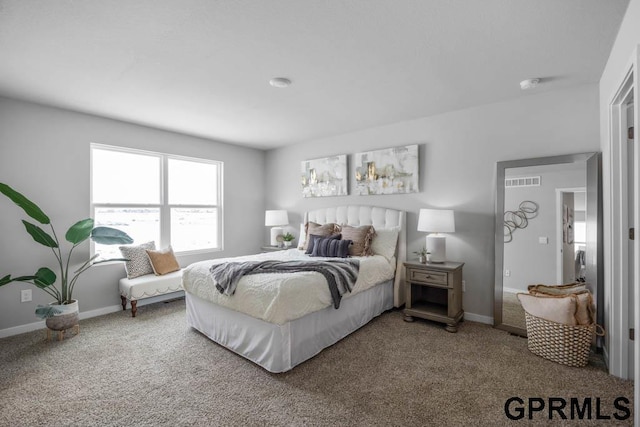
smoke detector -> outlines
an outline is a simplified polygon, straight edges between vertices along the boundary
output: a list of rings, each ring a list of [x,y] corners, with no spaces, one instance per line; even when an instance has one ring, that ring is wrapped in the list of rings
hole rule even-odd
[[[531,79],[527,79],[520,82],[521,91],[522,90],[527,90],[535,88],[540,82],[540,78],[533,78]]]
[[[283,77],[274,77],[276,78],[272,78],[269,82],[270,85],[277,88],[284,88],[288,87],[292,83],[290,79]]]

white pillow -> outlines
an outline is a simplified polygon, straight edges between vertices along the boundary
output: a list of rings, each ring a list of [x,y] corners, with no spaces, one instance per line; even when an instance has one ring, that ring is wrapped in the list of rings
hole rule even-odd
[[[577,325],[575,314],[577,310],[577,299],[575,295],[569,295],[557,297],[551,296],[534,295],[519,293],[516,295],[520,301],[523,308],[527,313],[540,318],[559,323],[570,325]]]
[[[394,257],[399,233],[399,227],[395,227],[390,229],[376,229],[376,233],[373,238],[371,244],[371,249],[373,254],[382,255],[388,260]]]
[[[297,244],[298,249],[304,249],[304,248],[306,241],[306,232],[304,223],[303,222],[300,226],[300,230],[299,234],[298,245]]]

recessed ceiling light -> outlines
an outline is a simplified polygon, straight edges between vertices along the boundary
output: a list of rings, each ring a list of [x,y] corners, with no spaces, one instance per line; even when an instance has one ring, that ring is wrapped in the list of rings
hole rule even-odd
[[[535,88],[540,82],[540,78],[533,78],[531,79],[527,79],[520,82],[521,91],[522,90],[526,90]]]
[[[269,82],[271,86],[278,88],[283,88],[288,87],[292,83],[290,79],[282,77],[275,77],[277,78],[272,78]]]

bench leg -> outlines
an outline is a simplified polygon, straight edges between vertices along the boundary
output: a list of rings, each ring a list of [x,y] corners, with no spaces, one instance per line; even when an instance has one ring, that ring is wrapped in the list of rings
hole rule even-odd
[[[127,301],[126,297],[122,296],[121,297],[121,302],[123,309],[124,312],[126,309]]]
[[[137,302],[136,300],[132,300],[131,303],[131,307],[132,317],[134,317],[136,316],[137,308]]]

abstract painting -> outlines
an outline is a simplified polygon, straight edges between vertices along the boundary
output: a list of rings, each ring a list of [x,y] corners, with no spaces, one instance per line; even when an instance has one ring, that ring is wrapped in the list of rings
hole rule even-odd
[[[301,173],[302,193],[304,198],[314,197],[343,196],[348,194],[347,185],[347,159],[346,154],[322,158],[302,161]]]
[[[355,169],[356,195],[371,195],[415,193],[419,191],[418,145],[411,145],[355,154]]]

